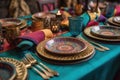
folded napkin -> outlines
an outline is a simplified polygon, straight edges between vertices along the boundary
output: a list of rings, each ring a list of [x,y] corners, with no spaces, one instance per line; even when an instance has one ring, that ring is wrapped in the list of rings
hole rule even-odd
[[[23,49],[21,50],[26,50],[30,48],[35,45],[36,45],[47,38],[52,38],[53,36],[53,34],[50,29],[42,29],[44,30],[39,30],[31,33],[19,36],[19,38],[18,38],[20,41],[18,45],[17,46],[17,47]]]

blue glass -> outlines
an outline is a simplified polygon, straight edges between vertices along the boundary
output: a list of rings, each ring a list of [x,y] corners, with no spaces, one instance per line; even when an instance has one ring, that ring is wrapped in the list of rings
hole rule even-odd
[[[82,32],[83,28],[82,23],[83,22],[83,18],[81,17],[78,18],[74,17],[69,17],[69,30],[73,37],[74,37],[78,35]]]

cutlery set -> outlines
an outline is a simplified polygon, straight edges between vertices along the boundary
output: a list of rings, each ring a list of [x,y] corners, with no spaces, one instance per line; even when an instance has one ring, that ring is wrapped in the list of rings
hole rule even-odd
[[[43,63],[39,62],[30,54],[25,54],[25,58],[24,56],[21,61],[26,65],[26,68],[30,68],[37,72],[42,78],[46,80],[47,79],[49,79],[54,76],[58,76],[59,74],[59,73],[49,68],[45,65]]]

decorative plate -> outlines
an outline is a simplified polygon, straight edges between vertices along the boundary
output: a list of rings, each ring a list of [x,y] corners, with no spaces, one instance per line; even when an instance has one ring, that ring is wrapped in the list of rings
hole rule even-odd
[[[6,62],[0,62],[0,80],[14,80],[16,76],[16,70],[14,65],[10,63]]]
[[[51,18],[55,18],[56,16],[56,15],[52,13],[40,12],[38,13],[36,13],[32,15],[32,18],[35,19],[40,19]]]
[[[19,27],[22,31],[22,29],[26,28],[27,24],[25,20],[21,20],[21,24],[16,26]],[[3,29],[4,32],[5,30],[5,26],[4,25],[2,29]]]
[[[106,41],[119,42],[120,40],[120,38],[116,39],[117,38],[110,38],[112,39],[108,38],[104,38],[92,35],[91,32],[91,27],[88,28],[87,27],[84,31],[84,33],[85,35],[94,39],[105,41]]]
[[[120,28],[115,27],[111,26],[107,26],[106,25],[102,26],[97,26],[91,27],[91,33],[92,35],[104,38],[117,38],[115,39],[120,38]]]
[[[120,24],[120,16],[116,16],[118,17],[113,17],[113,22],[118,23]]]
[[[14,80],[26,80],[27,76],[27,68],[26,68],[24,63],[12,58],[0,57],[0,62],[6,62],[14,65],[16,70],[17,74]]]
[[[79,54],[66,56],[54,55],[53,54],[53,53],[46,51],[46,49],[44,47],[47,41],[48,41],[50,40],[45,40],[41,42],[41,44],[40,42],[36,48],[37,51],[39,56],[45,58],[46,60],[50,60],[56,62],[62,62],[60,61],[65,62],[78,61],[83,60],[88,57],[92,55],[93,53],[94,55],[95,50],[93,46],[92,46],[88,43],[85,41],[86,45],[88,46],[87,49],[86,49]]]
[[[120,27],[120,24],[113,21],[113,18],[115,17],[112,17],[107,20],[107,21],[110,25],[114,25],[116,27]]]
[[[58,54],[68,55],[75,54],[79,53],[83,51],[87,48],[87,46],[83,40],[75,38],[69,37],[58,37],[54,38],[46,42],[45,49],[49,51],[50,52]]]
[[[19,19],[15,18],[6,18],[4,19],[0,19],[0,22],[4,28],[5,27],[14,25],[17,26],[19,25],[23,22]]]

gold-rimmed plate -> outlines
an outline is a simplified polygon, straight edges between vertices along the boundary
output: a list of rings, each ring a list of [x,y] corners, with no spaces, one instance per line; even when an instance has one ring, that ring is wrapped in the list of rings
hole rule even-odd
[[[26,80],[27,78],[27,67],[26,69],[25,64],[15,59],[11,58],[4,57],[0,57],[0,62],[7,62],[14,65],[16,69],[17,74],[14,80]]]
[[[20,19],[16,18],[3,18],[5,19],[0,19],[0,23],[1,23],[3,27],[7,27],[13,25],[17,26],[23,23],[22,22]]]
[[[85,29],[84,32],[85,35],[94,39],[101,40],[102,41],[106,41],[119,42],[120,40],[120,38],[110,38],[112,39],[108,38],[104,38],[97,36],[92,35],[91,32],[91,27],[89,27]]]
[[[57,17],[56,16],[55,14],[46,12],[39,12],[34,14],[33,13],[32,18],[36,20],[37,18],[39,20],[40,19],[53,18]]]
[[[3,80],[14,80],[16,76],[16,70],[14,65],[10,63],[2,61],[1,63],[0,61],[0,79]]]
[[[110,25],[114,25],[115,26],[120,27],[120,24],[113,21],[113,18],[115,17],[112,17],[107,20]]]
[[[120,38],[120,28],[118,27],[110,26],[104,25],[101,25],[97,26],[91,27],[91,34],[98,37],[105,38],[110,38],[108,39],[116,38],[114,39]]]
[[[86,41],[87,46],[88,45],[87,49],[82,52],[79,54],[66,56],[54,55],[51,53],[45,50],[44,45],[45,47],[45,43],[49,40],[45,40],[40,43],[38,45],[36,49],[37,51],[39,56],[45,58],[47,61],[47,59],[55,62],[65,62],[63,63],[70,62],[83,60],[94,54],[95,50],[93,46],[92,46],[88,43]]]

